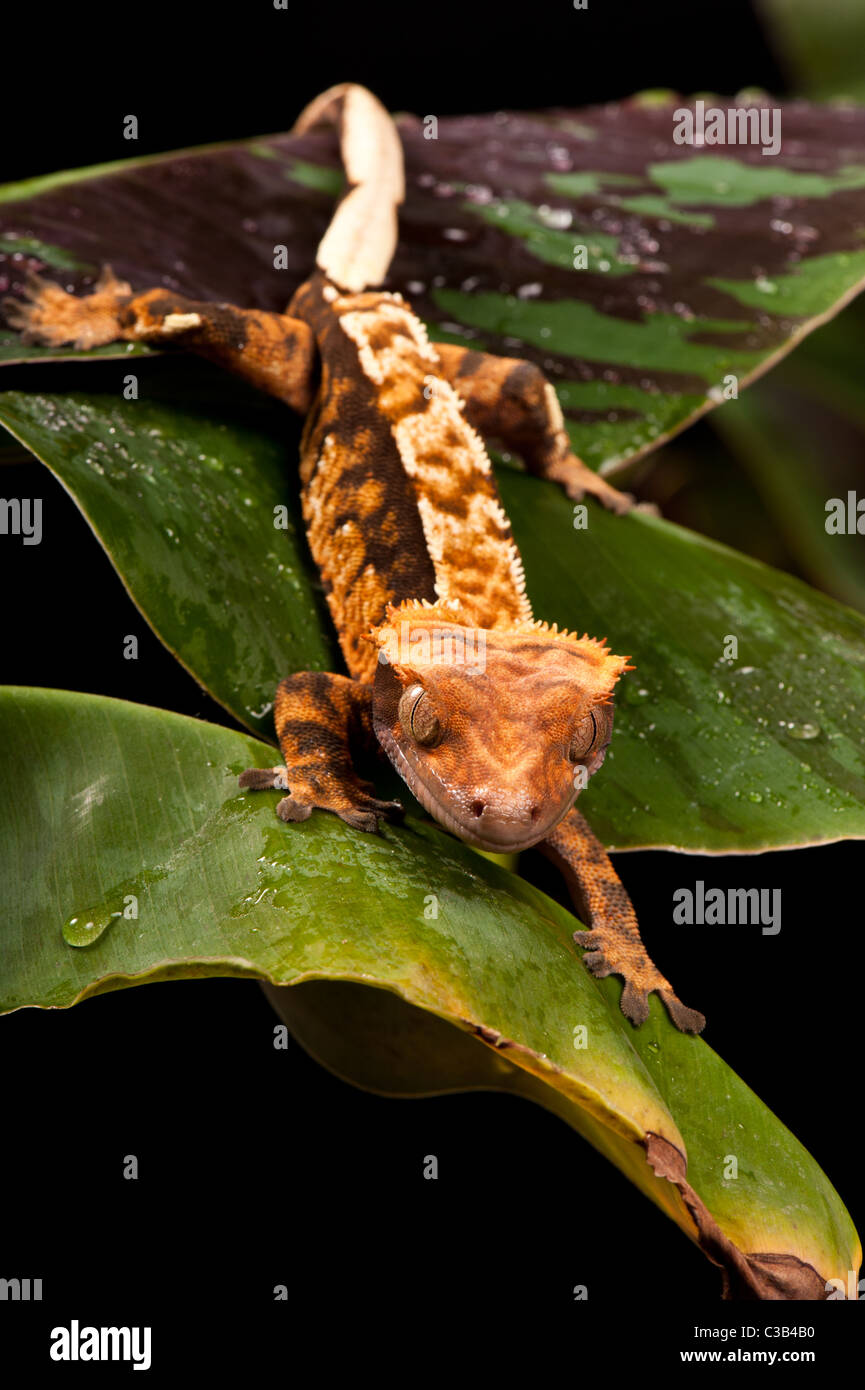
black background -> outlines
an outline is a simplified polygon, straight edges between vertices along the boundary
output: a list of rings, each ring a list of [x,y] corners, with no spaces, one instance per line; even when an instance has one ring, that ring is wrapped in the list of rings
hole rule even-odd
[[[772,1319],[817,1325],[818,1365],[840,1352],[840,1311],[819,1307],[721,1308],[719,1272],[625,1180],[559,1121],[524,1102],[485,1093],[402,1103],[360,1093],[327,1074],[298,1049],[274,1052],[272,1010],[254,983],[205,979],[108,994],[69,1012],[22,1011],[3,1020],[0,1037],[3,1095],[1,1275],[43,1276],[46,1301],[31,1308],[0,1304],[0,1330],[35,1365],[70,1374],[47,1360],[48,1329],[70,1320],[154,1325],[156,1379],[198,1354],[220,1364],[237,1356],[273,1372],[315,1328],[320,1355],[333,1356],[349,1326],[364,1330],[350,1346],[362,1367],[388,1357],[389,1339],[404,1327],[416,1334],[424,1365],[446,1326],[469,1320],[480,1338],[506,1345],[518,1334],[569,1339],[573,1374],[614,1361],[625,1372],[672,1365],[692,1342],[693,1326]],[[594,0],[580,13],[566,0],[535,4],[297,5],[285,12],[260,4],[46,8],[6,23],[2,181],[131,155],[121,125],[129,112],[140,118],[135,155],[284,129],[308,99],[337,80],[361,80],[391,108],[445,114],[510,107],[578,106],[652,87],[731,92],[750,84],[785,93],[783,76],[748,5],[625,4]],[[861,953],[856,899],[844,900],[862,850],[852,844],[751,858],[687,859],[658,853],[618,856],[617,865],[633,897],[651,954],[710,1020],[706,1038],[790,1127],[828,1173],[856,1216],[858,1157],[848,1119]],[[150,634],[70,499],[43,471],[44,545],[1,547],[4,681],[88,690],[230,722]],[[782,933],[669,926],[672,889],[697,880],[783,889]],[[3,469],[4,495],[33,495],[33,464]],[[139,634],[139,661],[121,659],[126,633]],[[139,1181],[122,1180],[123,1155],[139,1157]],[[423,1155],[439,1157],[439,1181],[422,1180]],[[49,387],[55,367],[25,373],[27,381]],[[271,1302],[278,1282],[289,1285],[289,1304]],[[575,1284],[588,1285],[589,1302],[573,1301]]]

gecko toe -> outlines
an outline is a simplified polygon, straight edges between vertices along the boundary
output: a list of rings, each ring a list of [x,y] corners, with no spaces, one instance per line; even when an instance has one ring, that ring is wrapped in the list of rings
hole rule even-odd
[[[374,833],[378,831],[380,819],[388,820],[401,819],[405,810],[399,801],[386,801],[365,793],[361,793],[352,807],[338,811],[340,818],[353,827]]]
[[[700,1012],[689,1008],[681,1003],[675,994],[665,989],[659,989],[658,992],[666,1007],[671,1019],[679,1031],[692,1034],[698,1034],[702,1032],[706,1023],[705,1016]]]
[[[649,1015],[649,1005],[647,991],[636,986],[630,981],[626,980],[620,1001],[621,1011],[635,1027],[641,1026],[647,1019]]]
[[[311,805],[297,801],[293,796],[289,795],[281,799],[276,808],[276,812],[280,819],[286,822],[300,822],[309,818],[313,809]]]
[[[270,789],[277,787],[288,789],[285,780],[285,769],[280,767],[274,768],[254,768],[246,769],[238,778],[238,788],[255,790]]]
[[[337,812],[339,818],[351,827],[369,833],[378,833],[378,816],[375,811],[356,808],[349,808]]]
[[[583,956],[583,963],[593,976],[597,978],[604,978],[613,972],[613,967],[608,961],[602,951],[592,951]]]
[[[635,499],[633,495],[629,493],[620,493],[616,492],[615,495],[608,497],[604,496],[599,499],[608,510],[612,511],[614,515],[622,516],[627,514],[635,508]]]
[[[11,296],[5,296],[0,302],[0,309],[2,309],[5,320],[8,326],[18,330],[25,328],[27,323],[26,306],[22,301]]]
[[[576,944],[585,950],[597,952],[602,951],[604,942],[602,933],[589,930],[581,930],[573,933],[573,938]]]

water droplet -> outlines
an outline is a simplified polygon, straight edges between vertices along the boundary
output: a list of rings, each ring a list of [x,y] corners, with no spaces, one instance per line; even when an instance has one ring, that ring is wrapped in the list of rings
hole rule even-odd
[[[787,727],[791,737],[803,740],[812,740],[817,738],[821,732],[821,728],[818,723],[804,722],[800,724],[789,722]]]
[[[570,226],[573,220],[573,214],[569,209],[552,208],[543,204],[538,210],[539,220],[552,229],[565,230]]]
[[[752,803],[758,803],[762,802],[763,798],[762,794],[758,791],[750,791],[748,798]]]
[[[111,912],[103,908],[92,912],[85,912],[70,917],[64,924],[62,931],[63,938],[71,947],[86,947],[98,940],[114,919],[122,915],[120,911]]]
[[[629,704],[639,704],[649,697],[649,692],[648,688],[639,686],[632,682],[626,682],[624,686],[623,696],[624,701]]]

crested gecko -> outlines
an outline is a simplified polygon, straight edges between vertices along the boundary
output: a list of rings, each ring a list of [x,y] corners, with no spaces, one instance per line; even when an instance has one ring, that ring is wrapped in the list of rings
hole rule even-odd
[[[89,296],[78,298],[34,276],[22,301],[6,301],[7,318],[33,342],[93,347],[119,339],[183,347],[230,369],[305,416],[300,464],[303,516],[349,675],[301,671],[279,682],[273,713],[284,765],[245,771],[240,787],[284,791],[276,812],[286,822],[305,820],[315,808],[332,812],[360,831],[376,831],[379,819],[400,814],[400,803],[382,800],[353,771],[352,752],[360,742],[379,745],[422,806],[445,828],[481,850],[507,852],[538,846],[561,867],[586,929],[573,934],[591,973],[622,976],[621,1010],[637,1026],[647,1018],[649,993],[657,990],[678,1029],[699,1033],[705,1018],[682,1003],[645,953],[633,907],[602,846],[574,805],[579,790],[601,766],[613,730],[612,694],[627,661],[599,641],[534,620],[522,567],[482,437],[495,438],[520,455],[530,473],[558,482],[573,500],[588,494],[618,513],[633,503],[573,455],[555,392],[536,364],[431,341],[401,294],[382,290],[397,239],[397,209],[404,196],[402,149],[396,127],[375,96],[353,83],[329,89],[304,110],[294,129],[303,132],[322,120],[337,122],[348,185],[318,249],[317,267],[282,314],[195,301],[161,287],[135,292],[106,267]]]

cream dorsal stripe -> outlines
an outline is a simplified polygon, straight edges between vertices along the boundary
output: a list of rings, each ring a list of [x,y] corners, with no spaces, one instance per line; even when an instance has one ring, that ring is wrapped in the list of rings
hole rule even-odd
[[[332,282],[348,291],[357,292],[383,283],[396,248],[398,233],[397,209],[404,199],[404,176],[402,146],[393,120],[377,98],[363,86],[347,83],[334,86],[315,98],[303,111],[292,129],[299,134],[324,121],[339,125],[341,157],[350,188],[340,201],[317,251],[316,263]]]
[[[425,328],[398,294],[383,293],[355,298],[336,296],[331,302],[343,331],[354,345],[362,373],[375,389],[378,410],[388,421],[402,466],[413,485],[427,549],[435,571],[435,591],[438,599],[458,599],[481,627],[532,618],[522,563],[495,486],[490,461],[481,438],[466,420],[461,400],[451,385],[437,376],[439,361]]]

